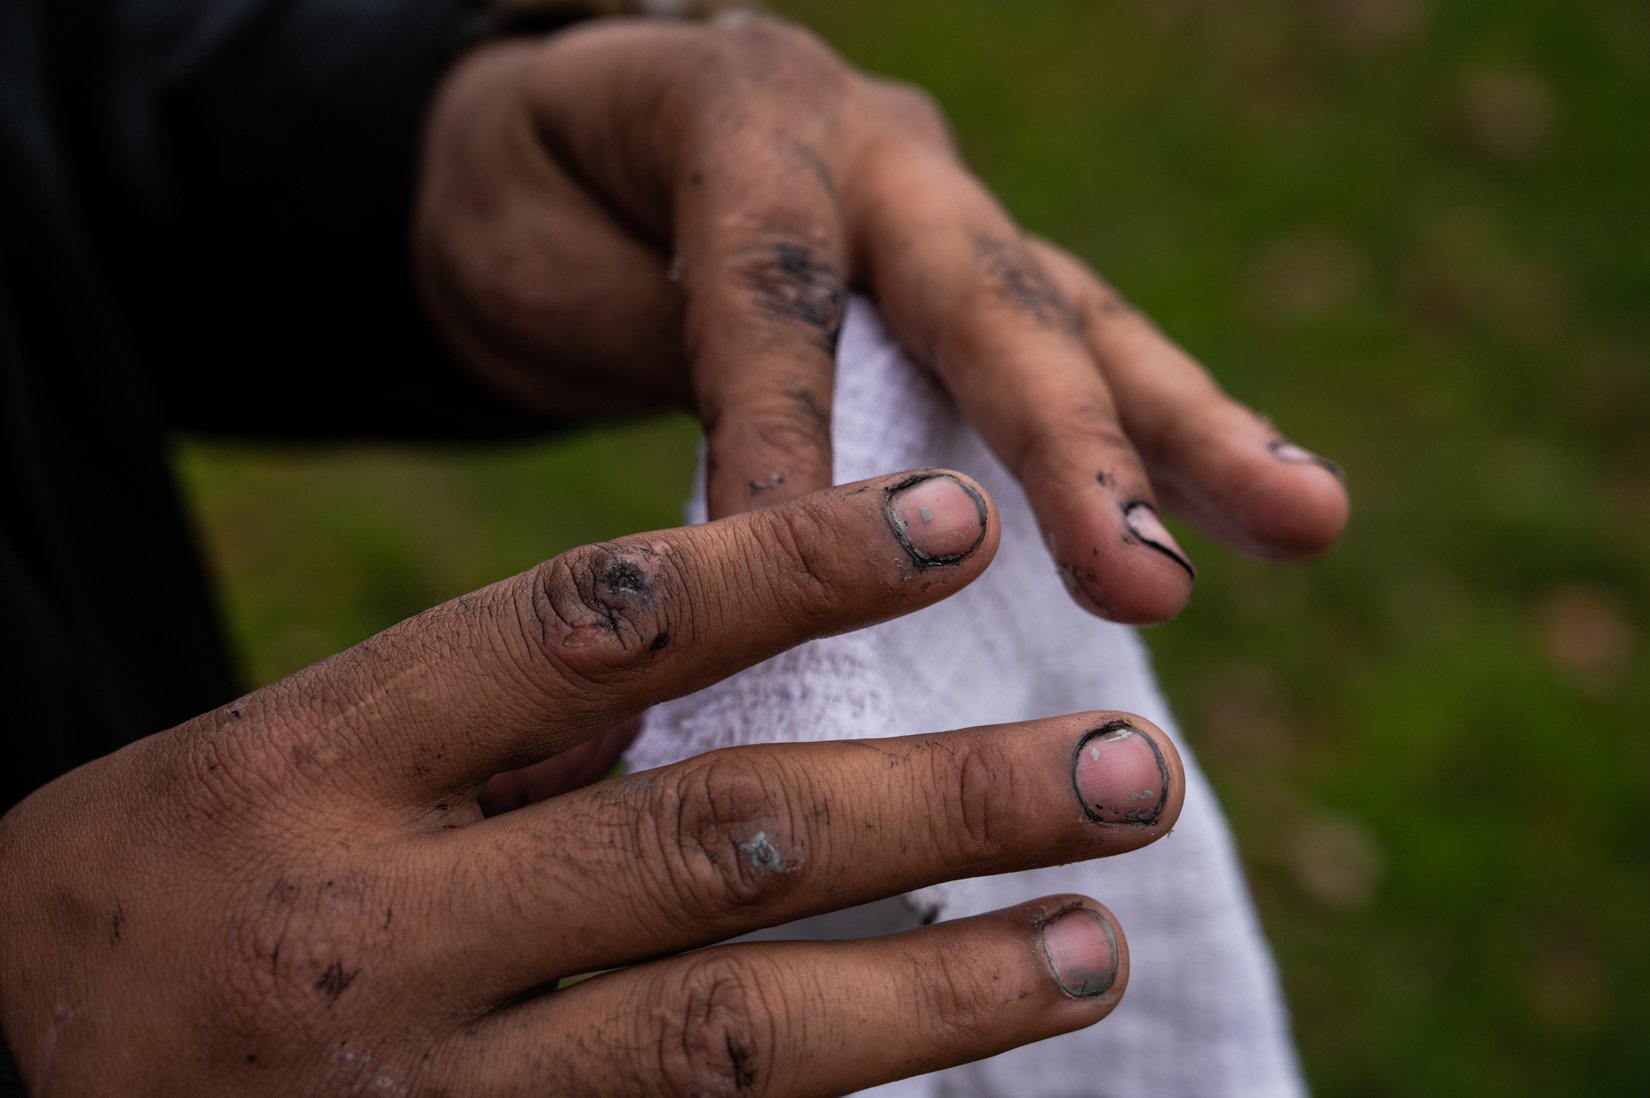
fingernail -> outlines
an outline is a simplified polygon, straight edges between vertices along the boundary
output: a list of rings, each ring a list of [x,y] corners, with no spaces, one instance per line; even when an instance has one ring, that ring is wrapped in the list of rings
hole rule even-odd
[[[1078,908],[1061,915],[1043,926],[1042,943],[1056,981],[1067,994],[1076,997],[1098,997],[1114,985],[1118,969],[1118,952],[1116,932],[1107,920],[1097,912],[1086,908]]]
[[[884,511],[895,536],[914,562],[924,568],[958,563],[984,539],[987,511],[983,498],[972,488],[947,474],[916,474],[888,489]]]
[[[1162,522],[1153,506],[1144,500],[1134,500],[1124,505],[1123,512],[1126,524],[1137,539],[1149,547],[1170,558],[1183,568],[1195,580],[1196,572],[1189,559]]]
[[[1271,441],[1268,445],[1268,449],[1278,460],[1293,464],[1309,464],[1323,468],[1345,484],[1346,476],[1341,466],[1330,460],[1305,449],[1285,439],[1279,438]]]
[[[1103,822],[1149,824],[1159,817],[1168,794],[1169,772],[1160,750],[1151,737],[1122,722],[1112,722],[1085,735],[1078,745],[1074,761],[1073,777],[1074,787],[1086,813],[1093,819]]]

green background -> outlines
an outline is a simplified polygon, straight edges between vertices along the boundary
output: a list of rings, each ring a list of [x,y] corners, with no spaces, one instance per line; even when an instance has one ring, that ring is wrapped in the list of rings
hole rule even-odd
[[[1203,571],[1189,612],[1149,634],[1168,691],[1227,804],[1289,992],[1309,1077],[1322,1095],[1637,1094],[1650,1078],[1650,827],[1650,686],[1643,635],[1650,584],[1650,3],[1139,0],[1106,4],[824,0],[781,5],[863,66],[925,84],[948,107],[969,160],[1027,225],[1082,253],[1206,362],[1228,387],[1350,471],[1355,519],[1340,550],[1313,566],[1282,568],[1241,560],[1177,527]],[[179,453],[250,677],[266,682],[424,607],[591,539],[674,523],[691,474],[695,426],[670,417],[506,450],[305,452],[188,446]]]

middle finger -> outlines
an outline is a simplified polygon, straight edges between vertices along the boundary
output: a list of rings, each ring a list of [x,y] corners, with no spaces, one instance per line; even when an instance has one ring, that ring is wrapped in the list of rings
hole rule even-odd
[[[1189,597],[1196,572],[1159,517],[1151,482],[1119,419],[1111,393],[1081,334],[1076,313],[1015,225],[982,188],[945,153],[917,149],[866,161],[878,166],[864,193],[882,196],[866,210],[855,234],[866,241],[871,280],[891,326],[909,350],[934,369],[982,437],[1021,483],[1072,597],[1080,604],[1110,620],[1136,624],[1162,621],[1178,613]]]
[[[1164,733],[1139,718],[1113,713],[1089,713],[1016,724],[886,740],[754,746],[728,750],[585,789],[480,824],[430,836],[425,854],[436,889],[431,908],[463,933],[447,940],[446,970],[461,973],[483,1003],[577,973],[626,964],[956,878],[1069,862],[1136,849],[1168,833],[1181,808],[1185,784],[1177,754]]]

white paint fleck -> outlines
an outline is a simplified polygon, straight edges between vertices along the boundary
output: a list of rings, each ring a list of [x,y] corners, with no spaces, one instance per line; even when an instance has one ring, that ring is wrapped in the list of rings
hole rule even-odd
[[[920,507],[920,513],[922,520],[925,524],[933,521],[933,515],[929,508],[925,507]]]
[[[763,830],[753,836],[737,843],[738,852],[752,868],[767,873],[788,873],[796,867],[786,863],[783,857]]]

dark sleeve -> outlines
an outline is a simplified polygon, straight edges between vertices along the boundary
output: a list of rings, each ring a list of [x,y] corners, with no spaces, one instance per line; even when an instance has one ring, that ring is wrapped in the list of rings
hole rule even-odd
[[[49,6],[52,66],[92,236],[142,374],[151,379],[158,413],[175,426],[202,433],[288,437],[468,437],[517,432],[541,425],[480,384],[442,350],[415,297],[409,259],[409,224],[422,119],[440,75],[467,41],[471,27],[464,0],[57,0]]]
[[[26,1098],[22,1083],[13,1063],[9,1050],[0,1039],[0,1098]]]

